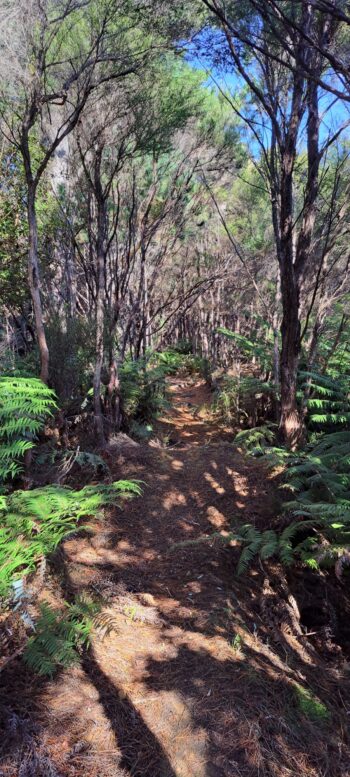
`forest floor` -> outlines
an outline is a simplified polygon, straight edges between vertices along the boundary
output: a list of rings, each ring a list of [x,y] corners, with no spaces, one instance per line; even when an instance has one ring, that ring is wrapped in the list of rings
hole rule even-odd
[[[97,635],[80,665],[62,672],[51,681],[36,679],[16,658],[0,675],[3,690],[2,709],[7,709],[6,745],[0,765],[0,775],[8,777],[171,777],[327,777],[350,777],[350,756],[347,727],[349,719],[349,670],[345,651],[327,654],[307,637],[298,636],[284,623],[283,606],[288,612],[288,582],[278,565],[256,566],[243,578],[234,576],[239,549],[213,540],[177,547],[177,543],[228,530],[233,519],[265,527],[275,519],[279,501],[276,483],[261,461],[245,458],[232,448],[232,436],[198,408],[211,402],[209,389],[201,380],[174,378],[169,386],[173,402],[166,417],[159,422],[158,435],[166,444],[146,443],[107,453],[113,478],[136,478],[143,481],[143,495],[130,501],[120,510],[111,511],[90,536],[69,538],[64,544],[59,572],[41,596],[54,599],[57,580],[67,596],[85,591],[102,595],[113,627],[103,639]],[[314,596],[314,579],[295,571],[294,595]],[[305,610],[311,602],[298,600]]]

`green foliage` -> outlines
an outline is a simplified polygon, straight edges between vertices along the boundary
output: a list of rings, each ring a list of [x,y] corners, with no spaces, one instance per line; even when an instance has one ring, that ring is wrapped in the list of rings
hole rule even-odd
[[[239,576],[246,573],[257,556],[262,560],[266,560],[274,556],[280,560],[284,565],[292,565],[294,558],[294,554],[298,552],[299,546],[295,543],[298,533],[307,527],[313,522],[299,521],[295,521],[290,524],[280,533],[270,529],[261,531],[251,524],[245,524],[237,527],[237,530],[224,535],[220,533],[216,532],[208,536],[179,543],[175,547],[184,547],[198,544],[204,542],[211,542],[216,540],[226,544],[233,542],[241,544],[241,551],[239,560],[237,565],[236,574]]]
[[[65,611],[54,610],[45,602],[40,605],[40,616],[35,625],[35,633],[29,639],[24,652],[24,659],[28,666],[36,673],[40,675],[52,677],[58,668],[67,668],[79,661],[79,650],[89,645],[92,630],[94,626],[94,618],[99,609],[97,605],[90,599],[80,597],[72,604],[66,604]]]
[[[225,376],[222,381],[219,388],[216,390],[212,407],[217,418],[218,418],[226,424],[231,425],[239,423],[240,413],[239,390],[239,383],[238,379],[229,376]]]
[[[239,653],[243,652],[242,651],[243,645],[243,641],[241,636],[237,633],[231,642],[231,646],[234,652]]]
[[[236,436],[234,442],[235,446],[240,447],[251,455],[263,455],[267,448],[272,445],[272,444],[275,439],[277,428],[277,424],[270,424],[240,431]]]
[[[307,564],[314,568],[322,564],[333,564],[340,557],[347,553],[350,546],[350,476],[349,472],[350,454],[350,432],[345,430],[323,435],[316,443],[292,461],[285,474],[286,485],[295,496],[294,500],[286,504],[286,509],[295,517],[302,517],[313,529],[312,535],[306,538],[295,550]]]
[[[166,394],[166,384],[165,380],[166,370],[161,366],[152,366],[148,358],[144,357],[136,361],[128,360],[121,366],[120,371],[121,394],[122,398],[124,411],[128,424],[134,421],[140,424],[145,424],[150,423],[161,414],[168,405]]]
[[[33,447],[35,438],[42,429],[46,419],[55,406],[54,392],[37,378],[3,377],[0,380],[0,483],[12,478],[22,470],[21,460],[26,452]]]
[[[264,319],[256,316],[253,323],[249,337],[240,333],[235,332],[224,327],[218,328],[218,333],[224,335],[235,343],[237,350],[245,361],[250,362],[253,356],[259,364],[261,372],[265,372],[272,369],[272,333]]]
[[[239,567],[240,571],[245,571],[258,554],[262,559],[274,554],[286,565],[298,558],[312,568],[337,563],[338,559],[347,557],[350,546],[350,434],[348,430],[350,417],[350,387],[348,375],[323,374],[316,371],[299,371],[299,401],[307,410],[306,420],[312,441],[301,451],[291,452],[274,444],[277,426],[269,424],[239,432],[234,443],[251,455],[264,455],[270,467],[283,466],[284,471],[282,487],[293,495],[293,500],[284,505],[285,516],[290,518],[289,526],[282,532],[260,533],[252,526],[243,534],[244,544]]]
[[[97,516],[103,507],[117,502],[122,498],[140,494],[140,486],[137,482],[120,480],[109,485],[86,486],[78,492],[65,487],[52,485],[30,491],[18,491],[0,498],[0,596],[6,596],[13,581],[30,573],[42,558],[50,555],[62,540],[77,529],[82,518],[90,516]]]
[[[68,321],[67,329],[63,330],[61,322],[58,317],[53,316],[46,327],[48,345],[51,354],[50,375],[50,381],[64,407],[74,400],[85,395],[91,385],[95,355],[94,338],[94,331],[92,321],[84,321],[79,318]]]
[[[204,378],[208,377],[209,369],[208,361],[203,357],[191,353],[186,350],[186,343],[178,348],[174,347],[152,354],[151,361],[164,369],[164,375],[173,375],[180,371],[191,375],[199,372]]]
[[[269,529],[262,532],[257,529],[253,525],[249,524],[242,526],[237,534],[232,533],[225,539],[238,541],[241,543],[242,549],[237,568],[237,576],[246,573],[253,561],[258,556],[262,560],[266,560],[274,556],[278,558],[284,565],[288,566],[293,563],[295,550],[293,547],[293,542],[299,531],[305,528],[306,522],[294,522],[287,526],[279,535],[276,531]]]
[[[310,720],[316,723],[323,723],[329,721],[330,717],[330,713],[326,706],[310,691],[299,684],[295,683],[294,688],[297,704],[301,712]]]
[[[158,156],[162,153],[167,153],[173,144],[176,131],[185,127],[190,119],[199,120],[205,114],[207,91],[203,86],[205,74],[199,70],[191,68],[187,63],[171,53],[155,60],[144,73],[143,86],[143,96],[137,93],[134,108],[136,119],[136,130],[138,137],[144,151]]]
[[[0,193],[0,301],[11,310],[23,307],[28,299],[28,290],[23,281],[26,271],[27,231],[23,182],[20,163],[17,150],[2,156],[0,160],[0,174],[2,183]]]
[[[209,371],[206,360],[191,354],[183,354],[174,348],[170,348],[160,352],[152,352],[134,361],[127,359],[120,368],[121,393],[124,411],[129,427],[133,425],[137,432],[141,432],[141,436],[147,436],[147,428],[168,406],[166,377],[173,375],[180,371],[192,374],[199,372],[204,375]]]
[[[260,418],[266,419],[272,413],[273,399],[275,394],[273,385],[268,381],[266,381],[252,375],[252,376],[237,377],[225,376],[216,392],[213,405],[214,412],[225,423],[238,426],[246,423],[255,425]]]
[[[230,201],[232,215],[229,221],[229,225],[231,233],[235,239],[256,257],[259,251],[266,255],[266,251],[273,250],[274,239],[271,221],[271,207],[267,191],[261,185],[260,173],[249,158],[244,164],[241,174],[233,183]]]
[[[88,451],[65,449],[60,449],[49,444],[48,446],[41,446],[34,455],[34,462],[35,468],[44,467],[48,474],[52,476],[54,471],[55,474],[53,478],[56,482],[64,482],[68,474],[74,469],[75,471],[79,470],[83,473],[85,478],[101,476],[108,476],[110,473],[109,468],[103,458],[95,453]]]
[[[35,346],[25,354],[19,355],[14,349],[4,347],[1,356],[1,371],[3,376],[21,378],[35,378],[40,371],[40,362],[39,353],[37,347]]]
[[[187,355],[179,351],[174,348],[170,348],[163,351],[157,352],[154,356],[155,363],[164,368],[164,374],[170,375],[174,374],[182,368]]]
[[[247,440],[246,450],[250,453],[256,452],[255,443],[260,443],[259,454],[265,454],[268,463],[273,467],[280,465],[284,466],[283,488],[294,496],[293,500],[284,504],[285,516],[291,516],[291,521],[286,529],[273,538],[274,542],[278,538],[273,554],[278,555],[283,563],[289,564],[294,559],[298,558],[312,568],[336,563],[338,559],[348,555],[350,546],[350,432],[346,430],[325,434],[318,438],[315,443],[309,444],[306,450],[293,453],[282,448],[269,446],[269,440],[260,441],[260,430],[246,430],[238,435],[235,440],[242,445]],[[258,554],[263,558],[263,538],[253,533],[248,538],[249,542],[243,560],[247,559],[249,565],[253,557]],[[290,530],[289,545],[285,545]],[[298,533],[304,538],[298,541]]]
[[[325,375],[312,371],[299,371],[299,381],[300,387],[299,394],[300,398],[306,393],[307,421],[309,428],[323,431],[332,430],[343,427],[349,424],[350,418],[350,403],[349,399],[350,389],[350,381],[348,375],[339,375],[335,376]]]

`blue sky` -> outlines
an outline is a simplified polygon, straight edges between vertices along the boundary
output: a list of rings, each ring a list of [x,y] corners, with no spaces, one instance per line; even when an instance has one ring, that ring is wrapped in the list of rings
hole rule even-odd
[[[226,64],[214,65],[212,53],[220,49],[221,44],[224,50],[225,44],[219,31],[210,31],[210,37],[207,30],[197,39],[196,43],[187,47],[186,60],[193,68],[203,70],[206,75],[205,82],[207,86],[217,91],[222,90],[233,98],[234,102],[245,87],[244,79],[235,71],[228,58]],[[322,91],[320,95],[320,113],[321,117],[320,136],[321,143],[325,142],[330,136],[334,134],[341,125],[350,120],[350,104],[334,97],[330,92]],[[302,128],[300,139],[300,151],[305,147],[305,123]],[[341,134],[341,141],[350,139],[350,127],[346,127]],[[269,123],[266,119],[265,134],[265,143],[269,143]],[[252,150],[254,154],[258,152],[258,145],[256,140],[252,140]]]

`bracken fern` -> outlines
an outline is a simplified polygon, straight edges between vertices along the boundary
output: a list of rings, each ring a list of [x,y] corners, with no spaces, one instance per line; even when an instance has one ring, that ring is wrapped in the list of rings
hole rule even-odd
[[[34,378],[12,377],[1,377],[0,382],[0,484],[10,478],[14,478],[23,468],[22,463],[24,454],[33,447],[35,438],[43,427],[46,419],[56,406],[54,392],[38,379]]]
[[[0,498],[0,596],[6,596],[13,581],[25,576],[33,570],[39,560],[51,554],[62,540],[78,528],[84,528],[79,524],[82,518],[98,515],[102,508],[110,504],[118,503],[120,499],[140,494],[140,484],[134,481],[118,481],[109,485],[88,486],[78,491],[56,485],[48,486],[30,491],[18,491]]]

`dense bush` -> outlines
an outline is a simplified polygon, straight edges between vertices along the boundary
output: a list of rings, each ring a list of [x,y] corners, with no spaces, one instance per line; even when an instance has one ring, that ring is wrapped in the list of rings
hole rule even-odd
[[[309,414],[308,425],[312,429],[311,440],[302,451],[292,452],[282,447],[276,447],[273,429],[265,426],[240,432],[236,437],[236,443],[250,454],[264,454],[270,466],[283,465],[283,489],[293,495],[293,500],[286,502],[284,506],[285,517],[289,518],[288,530],[293,541],[289,554],[284,553],[282,560],[290,564],[297,557],[313,568],[323,565],[336,565],[337,570],[350,563],[350,439],[347,387],[347,381],[334,382],[331,378],[312,374],[312,394],[308,401]],[[280,554],[280,543],[286,535],[273,533],[266,544],[266,536],[252,529],[252,533],[245,536],[242,541],[244,548],[243,562],[249,561],[257,554],[266,559],[267,546],[269,555]],[[322,433],[321,428],[333,430]]]
[[[62,327],[62,322],[57,318],[52,318],[47,326],[47,338],[51,356],[50,371],[50,382],[59,398],[61,405],[65,406],[71,402],[84,396],[90,388],[94,369],[95,353],[94,330],[92,322],[76,318],[69,321],[66,327]]]
[[[317,372],[299,371],[299,403],[304,404],[306,413],[306,422],[310,431],[330,431],[346,427],[350,421],[350,380],[348,375],[339,374],[335,377]]]
[[[273,417],[275,396],[274,388],[271,383],[253,376],[237,377],[225,376],[216,391],[214,399],[214,411],[217,417],[225,423],[234,427],[244,426],[255,427],[259,421],[263,423],[268,419]]]
[[[136,422],[140,424],[145,424],[151,422],[164,410],[167,405],[166,392],[166,384],[165,379],[167,371],[163,366],[155,365],[147,358],[143,358],[136,361],[126,360],[120,370],[121,392],[125,420],[129,426],[132,422]]]

